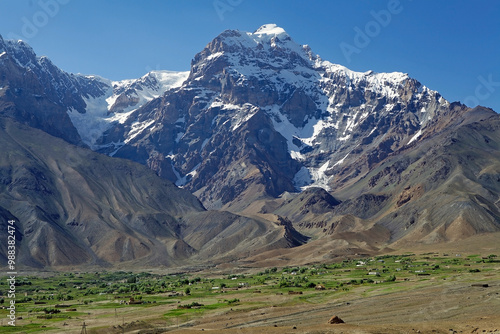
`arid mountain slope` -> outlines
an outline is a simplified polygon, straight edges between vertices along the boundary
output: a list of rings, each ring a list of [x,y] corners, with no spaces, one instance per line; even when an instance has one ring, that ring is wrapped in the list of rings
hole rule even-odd
[[[71,266],[76,265],[125,265],[154,266],[159,265],[172,266],[202,263],[209,265],[231,255],[236,258],[244,251],[251,252],[261,248],[290,247],[302,243],[286,237],[294,227],[258,221],[223,212],[207,212],[196,198],[187,191],[178,188],[170,182],[157,176],[148,168],[127,160],[112,158],[69,144],[62,140],[7,118],[0,118],[0,144],[4,153],[0,156],[0,214],[4,225],[8,219],[15,219],[18,232],[18,259],[20,264],[37,267]],[[2,258],[7,253],[2,248]]]
[[[373,165],[353,181],[346,182],[346,175],[356,173],[363,160],[357,160],[360,164],[347,166],[334,176],[332,185],[338,185],[331,194],[325,195],[323,189],[312,189],[297,195],[290,194],[286,200],[267,201],[260,211],[267,213],[271,212],[291,218],[298,230],[311,236],[335,235],[339,232],[344,232],[347,221],[357,222],[356,230],[368,230],[376,226],[387,230],[388,236],[385,242],[393,248],[404,243],[429,243],[459,240],[477,234],[500,231],[500,117],[489,109],[479,108],[471,110],[455,105],[466,111],[444,129],[439,129],[439,122],[429,128],[429,132],[414,143],[393,153],[381,162]]]

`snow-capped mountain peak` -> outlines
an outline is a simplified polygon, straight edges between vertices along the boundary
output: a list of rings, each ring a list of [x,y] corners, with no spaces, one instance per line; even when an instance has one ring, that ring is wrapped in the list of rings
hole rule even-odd
[[[150,72],[138,79],[129,79],[118,81],[113,81],[93,76],[87,76],[99,81],[108,88],[99,96],[85,96],[84,99],[86,106],[84,114],[73,109],[69,109],[69,113],[71,120],[78,131],[83,141],[92,148],[96,150],[103,147],[97,143],[105,131],[109,129],[115,124],[124,124],[133,113],[133,112],[148,102],[160,96],[170,89],[180,87],[187,77],[190,72],[160,71],[159,70]],[[114,147],[121,147],[126,141],[113,143]],[[142,132],[146,126],[139,126]],[[104,145],[109,147],[109,143]]]
[[[106,99],[108,103],[108,110],[111,112],[127,112],[132,110],[131,108],[135,109],[148,101],[158,97],[169,89],[173,88],[180,87],[186,79],[189,72],[181,72],[156,70],[150,72],[138,79],[115,81],[112,82],[113,94]]]
[[[283,28],[279,27],[275,24],[264,24],[256,30],[253,34],[258,35],[264,35],[264,34],[268,35],[272,35],[276,36],[277,35],[284,35],[288,36],[288,35]]]
[[[275,24],[265,24],[258,29],[253,33],[246,32],[246,35],[251,39],[258,45],[271,46],[269,47],[275,48],[279,47],[288,49],[292,51],[303,52],[303,48],[292,40],[292,38],[286,32],[283,28],[279,27]]]
[[[267,64],[267,67],[276,71],[280,69],[289,69],[297,66],[312,67],[310,60],[312,55],[310,49],[298,44],[288,35],[284,29],[279,27],[274,24],[266,24],[259,28],[254,33],[235,30],[227,30],[222,33],[206,46],[204,50],[195,56],[193,63],[191,77],[196,77],[208,66],[214,63],[220,64],[221,66],[230,67],[237,71],[248,72],[253,68],[262,68],[262,64]]]
[[[283,29],[274,24],[265,24],[252,33],[233,30],[224,31],[195,56],[187,85],[203,92],[196,97],[205,104],[207,109],[217,108],[231,114],[232,123],[231,129],[240,129],[243,123],[255,118],[259,110],[269,118],[273,128],[285,139],[289,156],[303,166],[295,178],[295,187],[318,186],[326,188],[332,174],[371,149],[378,150],[381,144],[385,152],[381,156],[415,141],[415,137],[447,102],[436,92],[429,89],[402,72],[378,73],[372,71],[358,72],[322,59],[306,45],[299,45]],[[358,148],[363,142],[372,147],[363,151]],[[183,132],[180,142],[185,138],[193,139]],[[203,135],[199,142],[207,142],[207,138]],[[371,163],[381,158],[369,158]],[[402,124],[394,126],[395,119]]]
[[[283,192],[310,186],[331,187],[336,180],[331,177],[357,161],[361,172],[393,153],[426,137],[426,125],[447,107],[447,102],[438,93],[427,88],[404,73],[357,72],[322,59],[306,45],[298,45],[283,28],[267,23],[252,33],[226,29],[193,58],[190,72],[153,71],[136,80],[111,81],[93,76],[69,75],[80,103],[66,103],[69,116],[83,141],[93,149],[114,156],[132,159],[148,165],[159,174],[194,192],[199,191],[201,200],[210,206],[230,201],[252,183],[264,184],[269,194],[276,196]],[[51,70],[49,60],[41,60],[46,66],[47,77],[63,75]]]
[[[295,43],[283,28],[279,27],[275,24],[267,24],[262,26],[254,32],[243,32],[236,30],[227,30],[220,35],[219,36],[221,41],[228,46],[238,46],[242,48],[253,48],[257,47],[261,49],[264,47],[288,47],[288,48],[300,50],[301,46]],[[225,52],[239,51],[238,49],[227,48],[229,49],[218,51],[227,51]]]

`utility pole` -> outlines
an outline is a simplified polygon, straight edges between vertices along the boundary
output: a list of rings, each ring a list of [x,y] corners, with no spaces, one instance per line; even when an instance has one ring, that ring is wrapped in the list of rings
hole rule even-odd
[[[83,322],[82,329],[80,334],[87,334],[86,326],[85,322]]]

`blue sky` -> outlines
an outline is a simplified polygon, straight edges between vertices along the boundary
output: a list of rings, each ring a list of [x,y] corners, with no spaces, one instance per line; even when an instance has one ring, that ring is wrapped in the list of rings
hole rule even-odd
[[[284,28],[298,44],[309,44],[313,51],[326,60],[346,66],[353,70],[385,72],[398,71],[407,73],[430,88],[438,91],[450,101],[458,100],[472,106],[478,103],[500,111],[500,1],[472,1],[398,0],[366,1],[228,0],[140,0],[1,0],[0,5],[0,34],[5,38],[22,38],[30,44],[38,55],[46,55],[59,67],[72,73],[95,74],[114,80],[139,77],[153,69],[189,70],[191,58],[224,29],[253,31],[263,24],[275,23]]]

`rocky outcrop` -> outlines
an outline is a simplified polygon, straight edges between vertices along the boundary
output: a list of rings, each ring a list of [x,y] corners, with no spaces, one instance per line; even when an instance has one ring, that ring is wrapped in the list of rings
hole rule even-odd
[[[333,316],[328,322],[330,324],[341,324],[345,322],[337,316]]]

